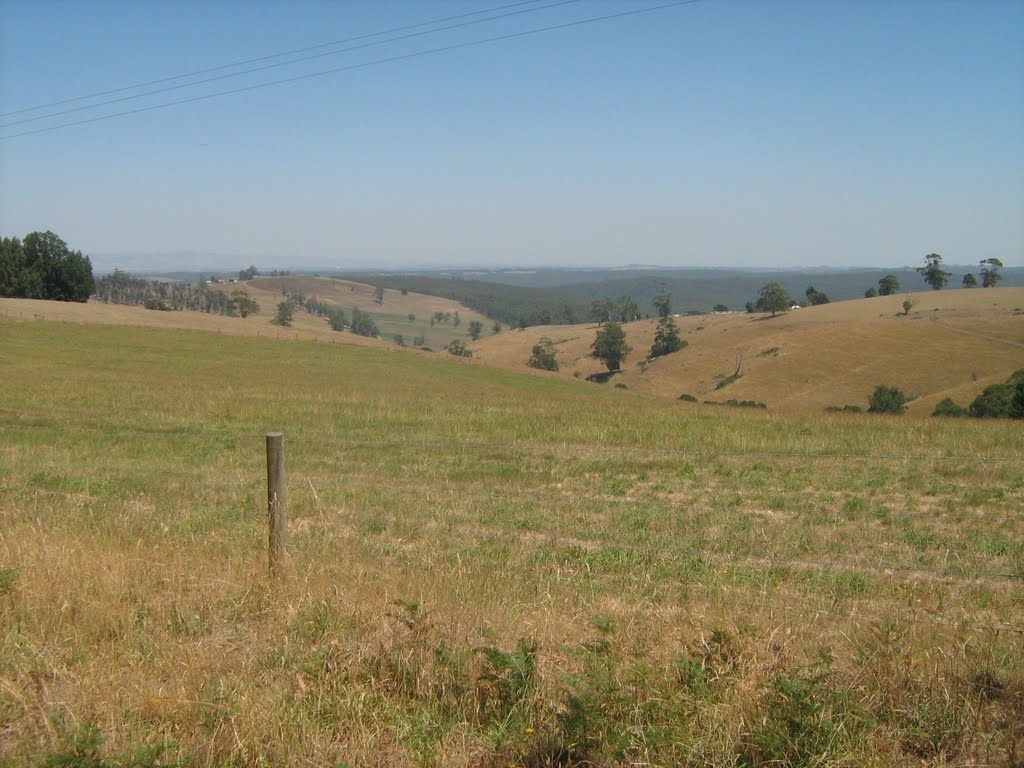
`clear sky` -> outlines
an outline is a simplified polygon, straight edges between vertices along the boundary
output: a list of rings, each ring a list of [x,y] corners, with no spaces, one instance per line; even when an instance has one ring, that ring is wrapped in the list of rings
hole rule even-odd
[[[708,0],[364,67],[224,96],[23,136],[13,134],[221,91],[656,5],[670,0],[579,0],[555,6],[543,0],[446,23],[454,24],[522,10],[526,13],[24,123],[14,122],[189,81],[180,80],[29,112],[16,110],[292,50],[511,4],[509,0],[398,1],[201,0],[0,0],[0,113],[0,218],[0,235],[50,229],[102,265],[152,266],[260,267],[553,266],[916,266],[932,251],[954,265],[997,256],[1008,266],[1024,266],[1024,2],[847,2]],[[433,29],[435,25],[305,52],[306,56]]]

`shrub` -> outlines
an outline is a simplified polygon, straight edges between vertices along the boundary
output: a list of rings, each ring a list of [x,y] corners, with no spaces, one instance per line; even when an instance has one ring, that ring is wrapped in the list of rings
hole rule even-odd
[[[995,384],[987,387],[969,406],[969,415],[976,418],[1012,418],[1014,411],[1014,400],[1017,393],[1015,387],[1010,384]]]
[[[698,399],[692,395],[687,393],[682,393],[678,399],[687,402],[698,402]]]
[[[868,413],[894,414],[899,415],[905,412],[908,399],[898,388],[878,385],[869,399]]]
[[[960,417],[964,417],[968,415],[968,410],[954,402],[951,398],[947,397],[937,404],[931,416]]]
[[[445,348],[451,355],[468,358],[472,356],[472,351],[466,348],[465,343],[458,339],[454,339]]]

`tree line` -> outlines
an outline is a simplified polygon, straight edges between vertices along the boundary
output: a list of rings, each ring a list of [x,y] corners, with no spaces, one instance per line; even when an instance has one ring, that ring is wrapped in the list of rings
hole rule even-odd
[[[150,280],[134,276],[116,269],[112,274],[101,277],[95,281],[95,295],[105,303],[147,307],[152,309],[185,310],[228,315],[243,313],[243,317],[259,311],[253,300],[245,301],[249,294],[240,290],[235,293],[241,294],[234,299],[221,291],[212,289],[203,281],[195,283],[178,283],[162,280]]]

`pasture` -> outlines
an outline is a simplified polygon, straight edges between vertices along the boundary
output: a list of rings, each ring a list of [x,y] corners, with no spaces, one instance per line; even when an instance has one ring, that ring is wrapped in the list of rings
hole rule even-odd
[[[119,766],[602,766],[1019,765],[1024,758],[1024,445],[1019,423],[699,409],[664,398],[378,348],[171,329],[18,321],[0,317],[0,764]],[[289,499],[288,578],[279,585],[266,577],[265,432],[285,432]]]

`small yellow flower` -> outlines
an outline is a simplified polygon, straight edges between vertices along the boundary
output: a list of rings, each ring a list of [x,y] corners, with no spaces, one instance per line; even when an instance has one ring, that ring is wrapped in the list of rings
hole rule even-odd
[[[535,730],[531,727],[527,727],[524,731],[528,734],[532,734],[534,731]]]

